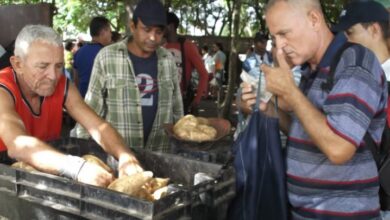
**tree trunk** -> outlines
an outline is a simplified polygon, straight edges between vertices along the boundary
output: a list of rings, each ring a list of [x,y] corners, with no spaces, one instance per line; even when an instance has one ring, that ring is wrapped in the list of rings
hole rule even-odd
[[[231,48],[229,58],[229,62],[228,75],[229,73],[228,82],[227,93],[224,100],[223,104],[221,105],[222,109],[219,113],[224,119],[229,119],[231,113],[231,109],[233,97],[236,87],[237,68],[238,52],[236,46],[238,41],[239,35],[238,37],[239,30],[241,5],[242,1],[240,0],[235,0],[233,6],[233,16],[232,20],[233,22],[231,44]]]
[[[129,26],[129,22],[132,18],[133,16],[133,12],[137,3],[137,0],[124,0],[124,4],[126,11],[126,29],[126,34],[127,36],[130,32]]]

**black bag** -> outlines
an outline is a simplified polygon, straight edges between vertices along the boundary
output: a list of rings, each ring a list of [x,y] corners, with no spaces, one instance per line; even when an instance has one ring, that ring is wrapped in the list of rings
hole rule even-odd
[[[386,124],[382,136],[381,143],[378,147],[368,132],[364,137],[365,145],[371,150],[375,161],[378,168],[380,188],[379,194],[380,200],[381,210],[390,210],[390,159],[389,155],[390,151],[390,127],[388,126],[388,122],[386,119]],[[334,57],[331,62],[329,74],[326,82],[321,85],[321,88],[325,91],[330,92],[333,86],[333,79],[337,65],[343,53],[346,49],[355,45],[354,43],[347,42],[339,49]],[[390,95],[390,90],[388,90],[388,94]],[[388,82],[388,89],[390,85]]]
[[[265,115],[258,110],[259,98],[258,98],[255,108],[248,123],[246,128],[241,132],[233,145],[234,162],[234,166],[236,173],[236,195],[229,207],[228,218],[234,220],[244,219],[245,220],[267,220],[271,219],[284,220],[288,217],[285,171],[285,166],[284,159],[282,152],[278,118],[272,118]],[[257,97],[261,97],[258,93]]]

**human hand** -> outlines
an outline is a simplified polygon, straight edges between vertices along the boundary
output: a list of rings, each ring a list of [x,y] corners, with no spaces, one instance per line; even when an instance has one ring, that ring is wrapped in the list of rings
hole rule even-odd
[[[241,100],[241,104],[240,106],[243,111],[251,113],[252,109],[251,107],[256,104],[256,96],[257,96],[251,84],[243,82],[242,84],[241,82],[242,93]],[[266,115],[271,116],[275,116],[275,113],[273,101],[265,102],[260,101],[259,106],[260,111],[264,112]]]
[[[79,173],[76,179],[80,182],[89,184],[102,187],[107,187],[113,180],[113,175],[105,170],[105,169],[98,165],[90,162],[85,162],[83,166],[81,168]]]
[[[277,62],[279,66],[277,67],[272,67],[265,64],[261,64],[261,70],[264,72],[266,80],[266,89],[275,95],[279,96],[283,98],[291,94],[292,89],[297,88],[294,82],[293,75],[291,71],[291,67],[287,60],[285,55],[282,49],[278,49],[276,56]]]
[[[240,98],[241,98],[241,103],[239,107],[245,112],[251,112],[251,108],[256,102],[256,96],[257,96],[251,84],[250,83],[242,82],[240,86],[242,90],[242,94]]]
[[[119,159],[118,169],[119,173],[119,178],[123,176],[128,176],[132,175],[136,173],[142,172],[144,171],[139,162],[133,155],[129,153],[130,154],[121,155]]]

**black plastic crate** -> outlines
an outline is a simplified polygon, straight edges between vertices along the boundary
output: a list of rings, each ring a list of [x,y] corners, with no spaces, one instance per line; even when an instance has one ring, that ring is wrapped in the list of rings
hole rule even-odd
[[[231,148],[233,141],[231,136],[227,136],[217,141],[213,142],[198,143],[194,142],[181,141],[171,137],[170,142],[171,147],[170,149],[170,153],[188,158],[199,160],[212,163],[225,164],[232,156]]]
[[[154,175],[160,177],[169,177],[172,183],[170,187],[174,192],[154,202],[150,202],[106,189],[76,182],[62,177],[36,172],[31,173],[0,164],[0,203],[7,203],[4,199],[13,200],[14,209],[7,213],[7,206],[0,207],[0,214],[11,219],[25,219],[23,212],[28,213],[29,219],[162,219],[224,219],[226,215],[226,207],[234,195],[234,175],[231,168],[222,172],[220,165],[190,159],[175,155],[145,151],[141,149],[136,149],[135,154],[145,169],[153,171]],[[94,154],[111,166],[116,169],[116,162],[112,157],[108,157],[96,143],[92,141],[70,138],[49,142],[61,151],[75,155]],[[200,172],[204,173],[218,180],[209,180],[194,186],[194,175]],[[27,210],[22,211],[19,207]]]

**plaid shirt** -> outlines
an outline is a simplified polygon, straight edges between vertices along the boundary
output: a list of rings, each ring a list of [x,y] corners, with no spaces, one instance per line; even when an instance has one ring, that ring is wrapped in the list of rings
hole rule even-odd
[[[166,151],[169,149],[168,138],[161,126],[166,123],[175,123],[183,114],[183,109],[179,83],[178,81],[176,65],[170,53],[166,49],[159,47],[156,52],[158,59],[158,109],[153,124],[151,132],[145,146],[144,142],[142,108],[140,98],[140,92],[137,84],[132,62],[129,57],[127,46],[129,38],[122,41],[106,47],[99,52],[95,60],[87,93],[85,99],[86,103],[99,115],[107,120],[124,137],[126,144],[130,147],[136,147],[156,151]],[[88,138],[89,136],[84,128],[77,124],[76,131],[76,136],[80,138]],[[104,107],[105,103],[107,107],[106,112]],[[103,91],[107,91],[105,96]]]

